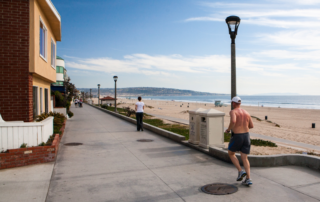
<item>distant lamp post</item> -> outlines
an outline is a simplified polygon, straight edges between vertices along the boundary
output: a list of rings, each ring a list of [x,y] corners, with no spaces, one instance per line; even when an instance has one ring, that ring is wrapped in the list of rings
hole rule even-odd
[[[116,102],[117,98],[117,90],[116,92],[117,88],[117,84],[116,86],[117,82],[118,76],[114,76],[113,78],[115,82],[115,112],[117,112],[117,100]]]
[[[100,84],[96,85],[98,86],[98,104],[100,107]]]
[[[237,96],[236,85],[236,57],[235,44],[235,40],[240,22],[240,18],[237,16],[230,16],[226,18],[226,22],[228,26],[230,36],[231,40],[231,99],[236,96]],[[231,102],[231,109],[233,109],[232,104]]]
[[[90,89],[90,101],[92,98],[92,89]]]

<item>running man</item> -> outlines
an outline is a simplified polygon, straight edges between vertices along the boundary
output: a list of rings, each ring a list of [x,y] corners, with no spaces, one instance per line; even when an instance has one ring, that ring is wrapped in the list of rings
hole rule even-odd
[[[250,140],[249,129],[253,128],[253,123],[250,114],[245,110],[240,108],[241,102],[241,97],[233,97],[231,103],[234,109],[230,111],[230,123],[228,129],[224,132],[230,133],[232,130],[232,136],[228,148],[228,153],[231,160],[235,166],[238,170],[238,174],[237,181],[241,181],[245,177],[247,178],[241,183],[248,186],[252,185],[252,181],[250,178],[250,164],[248,160],[247,156],[250,152],[251,143]],[[240,151],[241,157],[245,171],[242,170],[239,162],[235,154],[236,151]]]

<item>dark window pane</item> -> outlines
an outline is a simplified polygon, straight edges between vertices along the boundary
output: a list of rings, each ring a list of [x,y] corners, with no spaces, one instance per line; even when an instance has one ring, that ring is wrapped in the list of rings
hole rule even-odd
[[[33,87],[33,119],[35,119],[38,114],[38,95],[37,97],[38,93],[38,89],[37,87]]]

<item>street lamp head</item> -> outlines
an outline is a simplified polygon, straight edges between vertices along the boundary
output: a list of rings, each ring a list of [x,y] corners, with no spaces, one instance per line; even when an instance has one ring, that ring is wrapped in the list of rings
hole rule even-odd
[[[100,84],[99,84],[96,86],[100,87]]]
[[[114,76],[113,78],[115,82],[117,81],[118,77],[119,76]]]
[[[241,20],[240,19],[238,16],[230,16],[225,19],[227,20],[225,20],[228,25],[229,33],[232,40],[233,40],[233,42],[236,37],[238,28]]]

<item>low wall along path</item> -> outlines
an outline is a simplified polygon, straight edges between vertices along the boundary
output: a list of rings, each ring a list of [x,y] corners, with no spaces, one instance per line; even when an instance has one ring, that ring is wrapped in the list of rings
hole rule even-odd
[[[50,162],[55,161],[58,152],[59,146],[60,141],[64,133],[65,128],[66,124],[66,119],[60,131],[62,132],[61,134],[61,138],[59,134],[55,134],[55,136],[51,146],[37,146],[24,148],[14,149],[9,149],[4,153],[0,153],[0,169],[3,169],[24,166],[34,164]]]

